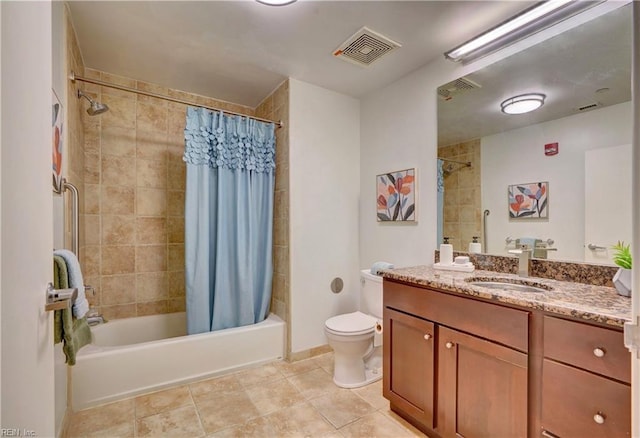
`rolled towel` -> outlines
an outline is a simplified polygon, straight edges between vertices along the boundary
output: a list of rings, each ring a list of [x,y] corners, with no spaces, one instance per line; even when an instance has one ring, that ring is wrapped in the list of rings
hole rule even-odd
[[[379,271],[381,270],[392,269],[394,268],[394,265],[390,263],[382,261],[374,262],[370,270],[371,274],[375,275],[379,275]]]
[[[84,282],[79,262],[75,254],[69,250],[63,249],[53,251],[55,256],[57,255],[63,258],[67,266],[68,275],[70,288],[77,288],[78,292],[77,297],[73,306],[73,316],[78,319],[79,319],[85,316],[89,309],[89,304],[85,295]]]

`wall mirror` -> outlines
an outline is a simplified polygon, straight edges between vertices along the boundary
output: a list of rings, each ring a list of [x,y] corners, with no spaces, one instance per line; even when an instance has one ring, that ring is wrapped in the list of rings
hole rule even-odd
[[[536,245],[534,257],[560,260],[611,263],[611,246],[619,240],[631,243],[631,64],[632,22],[631,4],[627,4],[489,66],[438,88],[438,153],[439,161],[438,244],[446,235],[457,251],[467,251],[474,236],[478,236],[484,253],[501,255],[521,243]],[[501,102],[524,93],[544,94],[544,104],[537,110],[523,114],[512,115],[501,112]]]

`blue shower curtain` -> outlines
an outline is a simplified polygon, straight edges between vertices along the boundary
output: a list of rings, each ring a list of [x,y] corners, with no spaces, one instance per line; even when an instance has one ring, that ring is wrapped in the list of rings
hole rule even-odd
[[[187,164],[187,181],[185,211],[185,265],[187,328],[189,334],[193,334],[257,323],[266,318],[270,304],[272,273],[272,224],[275,160],[275,146],[274,125],[243,117],[233,116],[200,108],[188,107],[186,120],[184,160]]]
[[[439,158],[437,161],[437,245],[443,243],[443,239],[444,205],[444,177],[443,166],[444,162]]]

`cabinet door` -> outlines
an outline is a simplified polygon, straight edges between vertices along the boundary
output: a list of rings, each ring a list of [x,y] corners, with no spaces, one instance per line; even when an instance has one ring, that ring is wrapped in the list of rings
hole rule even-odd
[[[438,429],[441,436],[474,438],[481,437],[527,437],[527,355],[503,346],[447,328],[438,326]]]
[[[384,308],[384,317],[383,348],[384,352],[383,375],[383,395],[394,405],[413,417],[427,427],[433,428],[434,386],[434,323],[387,308]]]

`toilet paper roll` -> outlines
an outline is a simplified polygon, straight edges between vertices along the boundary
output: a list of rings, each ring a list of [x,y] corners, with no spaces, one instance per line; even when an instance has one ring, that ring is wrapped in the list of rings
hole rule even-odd
[[[471,253],[481,253],[482,249],[481,248],[481,243],[477,242],[470,242],[469,245],[468,252]]]
[[[453,246],[450,244],[441,244],[440,247],[440,262],[438,262],[442,265],[451,265],[453,262]]]
[[[382,322],[377,320],[375,328],[375,333],[377,334],[381,334],[383,333],[383,329]]]

